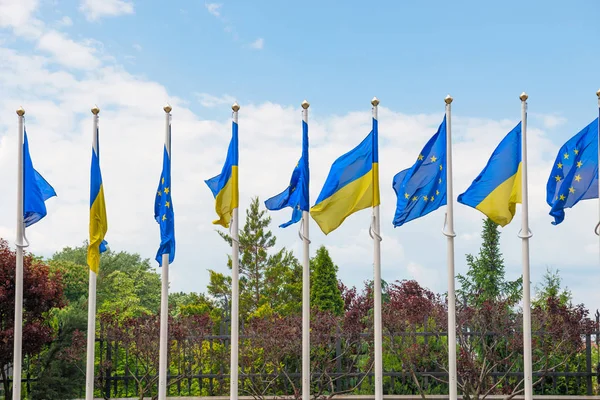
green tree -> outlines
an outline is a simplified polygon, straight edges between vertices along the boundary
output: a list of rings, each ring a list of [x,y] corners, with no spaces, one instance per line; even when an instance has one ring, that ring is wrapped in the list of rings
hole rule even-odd
[[[562,288],[561,286],[562,280],[559,274],[559,269],[553,270],[548,267],[544,275],[540,284],[536,286],[536,293],[532,303],[534,307],[544,307],[549,299],[557,299],[560,305],[565,306],[569,304],[572,300],[572,294],[568,288]]]
[[[338,268],[333,262],[325,246],[321,246],[317,251],[316,256],[311,259],[311,279],[310,294],[311,306],[317,308],[322,311],[330,311],[336,315],[341,316],[344,310],[344,304],[338,284],[337,274]]]
[[[484,220],[482,236],[483,241],[480,250],[479,255],[475,257],[469,253],[466,257],[468,266],[468,270],[466,276],[460,275],[456,276],[461,287],[457,292],[466,300],[468,304],[479,305],[488,300],[495,300],[506,299],[516,302],[521,297],[522,283],[522,278],[512,281],[506,281],[505,277],[504,260],[499,248],[500,232],[496,223],[488,218]]]
[[[284,313],[291,312],[289,303],[300,304],[301,292],[297,287],[301,282],[301,271],[295,256],[284,248],[274,252],[276,238],[269,229],[271,219],[267,214],[266,210],[261,210],[258,197],[252,199],[250,206],[246,213],[245,223],[239,235],[240,315],[244,320],[254,315],[264,315],[274,312]],[[231,279],[223,274],[210,270],[210,283],[208,289],[209,294],[220,300],[225,308],[229,304]],[[228,243],[232,245],[232,239],[230,235],[219,231],[219,235]],[[227,264],[231,268],[231,256]]]

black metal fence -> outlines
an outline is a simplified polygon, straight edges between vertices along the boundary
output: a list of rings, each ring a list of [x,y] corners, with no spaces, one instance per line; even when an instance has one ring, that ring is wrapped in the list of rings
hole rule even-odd
[[[230,336],[226,334],[228,326],[222,325],[219,335],[206,335],[192,347],[183,342],[173,344],[170,350],[169,383],[168,395],[187,396],[212,396],[229,394],[229,354]],[[117,341],[108,341],[100,336],[96,343],[97,367],[96,396],[107,398],[139,396],[142,390],[150,397],[157,392],[158,380],[156,375],[155,360],[145,359]],[[312,381],[327,386],[328,390],[340,393],[347,391],[353,394],[368,394],[373,392],[373,372],[371,368],[370,336],[363,334],[351,345],[341,337],[337,337],[332,341],[331,352],[323,355],[331,360],[331,367],[328,371],[320,364],[312,367]],[[595,313],[595,330],[581,334],[583,351],[570,358],[569,362],[553,370],[534,373],[534,377],[545,377],[534,389],[534,394],[573,395],[597,395],[600,382],[600,312]],[[240,339],[240,374],[239,381],[240,395],[254,395],[293,394],[301,389],[301,362],[297,355],[283,359],[280,365],[252,362],[252,356],[262,357],[259,349],[253,347],[252,338],[241,334]],[[388,350],[384,350],[383,394],[418,394],[413,377],[400,365],[395,364]],[[432,364],[430,368],[416,372],[422,387],[430,394],[444,394],[448,392],[446,372]],[[417,335],[433,346],[446,346],[446,333],[424,331],[410,335],[413,341]],[[24,361],[23,392],[28,398],[36,379],[32,371],[33,359]],[[492,373],[490,377],[496,381],[506,377],[508,382],[516,383],[524,377],[521,371],[508,372],[499,370]],[[394,337],[386,336],[383,343],[393,341]],[[352,354],[345,352],[349,345],[355,350]],[[80,398],[84,395],[83,383],[80,390]]]

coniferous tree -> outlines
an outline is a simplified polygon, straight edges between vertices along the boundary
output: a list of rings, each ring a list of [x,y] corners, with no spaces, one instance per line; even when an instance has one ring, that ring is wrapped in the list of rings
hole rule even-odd
[[[500,234],[497,224],[490,219],[486,218],[483,225],[482,236],[483,241],[480,250],[479,255],[475,257],[469,253],[466,257],[469,268],[466,275],[467,276],[459,275],[457,277],[461,287],[458,291],[459,295],[470,304],[474,305],[481,304],[488,300],[499,300],[504,299],[516,302],[521,297],[522,283],[522,278],[512,281],[506,281],[505,277],[504,260],[499,246]]]
[[[311,259],[311,285],[310,289],[311,299],[311,307],[315,307],[322,311],[330,311],[339,316],[343,314],[344,308],[344,304],[338,284],[337,273],[338,268],[333,262],[325,246],[321,246],[317,251],[316,256]]]

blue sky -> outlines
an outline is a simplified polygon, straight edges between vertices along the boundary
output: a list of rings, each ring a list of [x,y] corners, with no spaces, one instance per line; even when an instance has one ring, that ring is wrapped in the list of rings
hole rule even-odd
[[[558,268],[577,299],[596,309],[599,304],[598,238],[591,233],[599,215],[596,201],[587,201],[568,211],[565,222],[556,228],[550,225],[549,207],[544,202],[546,180],[556,153],[563,143],[597,116],[596,90],[600,87],[598,46],[600,2],[589,0],[570,5],[559,1],[450,2],[348,1],[342,3],[307,1],[295,5],[282,1],[162,2],[151,0],[0,0],[0,179],[14,188],[15,109],[22,104],[27,111],[28,131],[34,164],[56,188],[59,197],[50,201],[48,217],[31,229],[32,251],[48,256],[63,246],[78,246],[87,236],[91,105],[101,106],[102,165],[109,219],[108,243],[115,250],[135,251],[152,260],[160,237],[152,215],[153,195],[161,168],[164,102],[173,104],[173,200],[176,212],[177,257],[172,270],[171,290],[204,291],[210,268],[226,273],[227,246],[213,230],[213,199],[202,181],[220,172],[230,134],[230,103],[240,102],[240,216],[253,195],[264,199],[283,190],[300,153],[300,101],[310,101],[311,197],[315,200],[331,163],[361,140],[369,131],[371,97],[381,99],[380,115],[383,243],[382,264],[384,280],[415,279],[439,292],[445,291],[445,238],[440,234],[444,213],[441,209],[398,230],[390,228],[395,202],[390,180],[397,171],[408,167],[442,120],[445,94],[453,95],[455,195],[462,193],[482,169],[495,146],[520,119],[520,92],[529,93],[530,220],[533,233],[531,256],[533,284],[538,283],[546,267]],[[326,237],[312,224],[313,253],[320,244],[328,245],[345,283],[360,285],[372,276],[372,245],[368,236],[368,211],[350,217],[341,228]],[[456,272],[466,272],[464,254],[478,252],[481,214],[467,207],[456,205]],[[502,231],[502,245],[509,279],[520,276],[519,217]],[[295,226],[282,231],[275,226],[290,219],[288,211],[271,214],[278,241],[301,255]],[[0,237],[14,238],[12,195],[0,200]]]

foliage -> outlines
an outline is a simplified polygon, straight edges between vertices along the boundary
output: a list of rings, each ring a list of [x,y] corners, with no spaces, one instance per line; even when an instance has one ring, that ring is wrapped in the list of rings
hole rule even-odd
[[[264,314],[266,310],[272,310],[284,314],[299,310],[301,305],[301,267],[292,253],[283,248],[273,253],[271,252],[276,243],[276,238],[269,229],[271,218],[266,215],[266,210],[261,210],[258,197],[251,200],[250,208],[246,212],[246,221],[239,235],[239,250],[240,298],[239,309],[242,320],[247,320],[253,316]],[[231,282],[230,278],[210,270],[210,284],[208,288],[209,294],[222,302],[225,308],[230,300],[229,296]],[[231,245],[233,240],[229,234],[219,232],[220,236]],[[231,257],[228,255],[228,265],[231,269]]]
[[[466,276],[460,275],[456,276],[461,287],[457,292],[468,304],[472,304],[477,301],[479,306],[488,300],[495,301],[506,298],[510,302],[515,302],[520,298],[522,287],[522,278],[512,281],[505,281],[504,261],[499,247],[500,233],[498,229],[498,225],[488,218],[484,220],[482,235],[483,240],[478,257],[473,257],[470,253],[466,256],[469,269]]]
[[[23,315],[22,338],[22,351],[24,356],[31,356],[40,352],[53,338],[54,333],[49,323],[49,311],[55,308],[60,308],[64,306],[63,285],[61,273],[51,273],[49,267],[26,252],[23,259]],[[10,249],[7,241],[0,239],[0,376],[4,384],[4,393],[10,397],[10,388],[7,373],[8,366],[13,362],[15,303],[15,287],[16,253]]]
[[[562,281],[558,269],[554,270],[547,268],[546,272],[543,277],[541,283],[536,288],[536,295],[532,302],[534,306],[543,307],[550,298],[558,299],[560,304],[565,305],[572,301],[572,295],[568,288],[562,289],[561,284]]]
[[[330,311],[336,315],[342,315],[344,308],[344,301],[341,296],[340,290],[338,286],[337,272],[338,268],[333,262],[326,248],[322,245],[317,251],[316,256],[311,259],[311,273],[310,300],[312,307],[315,307],[322,311]]]

